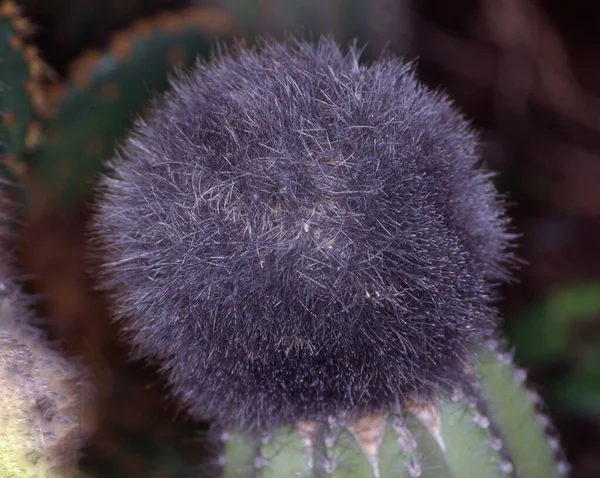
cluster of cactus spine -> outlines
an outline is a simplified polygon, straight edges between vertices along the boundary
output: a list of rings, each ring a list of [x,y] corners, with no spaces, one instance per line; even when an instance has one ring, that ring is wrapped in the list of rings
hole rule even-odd
[[[551,425],[542,413],[539,397],[525,387],[523,372],[515,367],[509,354],[499,351],[497,342],[480,351],[472,372],[477,381],[476,393],[457,390],[453,397],[422,403],[417,399],[400,405],[397,414],[367,416],[349,421],[337,416],[325,423],[305,422],[296,424],[295,430],[283,429],[269,436],[256,437],[234,430],[223,432],[224,452],[219,461],[225,477],[249,476],[422,477],[565,477],[569,471]],[[114,36],[108,51],[87,54],[75,64],[66,83],[42,84],[49,76],[34,46],[26,44],[32,26],[21,16],[14,1],[4,0],[0,5],[0,152],[3,170],[31,186],[28,195],[39,193],[36,185],[43,184],[45,201],[50,193],[80,201],[81,187],[112,153],[115,144],[153,93],[166,90],[169,67],[190,64],[196,54],[207,55],[209,42],[233,33],[233,24],[228,16],[212,10],[196,9],[141,21],[131,28]],[[18,478],[33,476],[63,477],[71,471],[79,445],[78,416],[82,386],[76,368],[52,350],[35,330],[21,323],[29,317],[11,283],[3,279],[0,295],[0,361],[0,472]]]

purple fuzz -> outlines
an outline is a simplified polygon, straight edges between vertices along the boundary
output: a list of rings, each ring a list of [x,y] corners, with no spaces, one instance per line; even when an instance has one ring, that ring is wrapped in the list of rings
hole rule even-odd
[[[495,286],[507,277],[511,236],[502,203],[485,169],[480,168],[478,138],[447,97],[420,85],[411,66],[390,57],[364,66],[355,47],[344,53],[335,42],[323,38],[315,45],[292,40],[282,43],[265,42],[255,49],[235,48],[172,80],[172,91],[156,101],[144,120],[139,119],[102,180],[93,225],[94,244],[103,262],[99,277],[102,287],[111,290],[116,315],[137,357],[157,361],[181,403],[196,417],[257,431],[302,419],[394,409],[408,394],[424,397],[446,393],[471,381],[465,371],[473,346],[496,333]]]

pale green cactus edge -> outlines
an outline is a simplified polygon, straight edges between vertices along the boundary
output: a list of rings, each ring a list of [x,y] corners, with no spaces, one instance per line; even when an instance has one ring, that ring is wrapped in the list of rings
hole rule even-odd
[[[344,423],[343,419],[331,420],[327,423],[298,423],[294,430],[280,430],[271,436],[255,438],[240,432],[223,433],[224,453],[220,458],[223,478],[272,478],[299,477],[366,478],[406,477],[437,478],[494,478],[499,477],[540,478],[564,478],[570,473],[554,429],[541,409],[542,405],[539,396],[525,386],[525,372],[514,365],[512,355],[503,351],[498,342],[492,340],[478,353],[472,376],[478,377],[475,395],[457,390],[450,400],[433,403],[406,402],[402,409],[390,416],[374,415]]]

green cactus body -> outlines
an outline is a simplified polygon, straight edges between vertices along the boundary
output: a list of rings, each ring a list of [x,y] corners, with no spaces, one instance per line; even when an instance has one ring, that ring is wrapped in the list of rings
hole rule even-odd
[[[129,0],[125,1],[103,0],[53,0],[35,1],[25,0],[27,11],[33,22],[45,26],[39,30],[39,42],[45,54],[49,55],[48,60],[55,65],[57,56],[63,57],[76,55],[84,45],[98,44],[104,38],[107,33],[127,26],[132,20],[166,7],[164,0]],[[180,0],[171,0],[167,7],[172,8],[190,3]]]
[[[539,398],[524,386],[523,371],[514,368],[510,354],[499,352],[494,345],[478,354],[476,395],[469,395],[459,390],[448,400],[433,402],[406,401],[397,414],[385,415],[374,414],[353,420],[337,419],[327,423],[307,422],[296,424],[295,430],[281,430],[271,436],[257,438],[240,432],[224,433],[225,452],[221,459],[224,477],[277,477],[308,476],[350,478],[420,477],[437,478],[478,478],[487,477],[560,478],[567,475],[568,468],[560,452],[557,441],[548,430],[549,424],[539,409]]]
[[[27,21],[22,17],[16,4],[10,0],[5,0],[0,3],[0,155],[4,172],[9,172],[17,176],[23,173],[24,164],[20,161],[24,154],[34,149],[39,140],[40,125],[37,119],[37,111],[42,112],[46,106],[40,81],[46,72],[46,68],[39,58],[37,50],[34,46],[27,45],[25,39],[31,27]]]
[[[224,432],[224,452],[219,461],[224,478],[303,476],[345,478],[423,477],[434,478],[498,478],[506,476],[528,478],[562,478],[569,472],[547,418],[539,412],[540,398],[524,386],[524,373],[514,367],[511,357],[493,344],[481,351],[473,370],[475,394],[457,390],[451,397],[433,401],[406,400],[396,414],[371,413],[361,417],[336,417],[322,423],[309,421],[296,423],[294,429],[279,429],[269,436],[256,437],[237,431]],[[23,173],[24,163],[18,160],[33,153],[32,174],[52,201],[73,202],[86,197],[91,190],[87,183],[113,153],[114,147],[132,125],[136,115],[153,95],[168,89],[168,72],[191,64],[197,55],[207,56],[212,42],[230,36],[235,28],[228,14],[213,9],[195,8],[142,21],[114,36],[108,51],[88,53],[74,64],[67,84],[51,89],[56,94],[51,113],[40,83],[46,71],[34,47],[25,45],[24,38],[30,29],[13,0],[0,1],[0,152],[2,163],[19,176]],[[26,316],[19,294],[14,292],[11,282],[0,279],[0,475],[15,478],[64,478],[73,474],[80,442],[80,422],[83,384],[77,368],[50,348],[43,337],[21,320]],[[305,2],[279,1],[280,25],[323,31],[328,25],[315,11],[329,8],[315,1]],[[340,3],[331,15],[341,38],[368,36],[368,18],[362,14],[366,2],[350,0]],[[254,12],[245,29],[259,32],[263,20],[248,1],[227,1],[233,16],[242,17]],[[165,447],[151,450],[154,457],[166,458],[160,469],[180,470],[179,450]],[[105,476],[114,476],[117,472],[109,466]],[[134,439],[146,451],[152,446]]]
[[[233,25],[228,16],[218,10],[193,8],[176,13],[160,15],[154,19],[138,21],[132,28],[114,35],[109,50],[103,53],[91,52],[76,61],[71,69],[70,80],[61,88],[54,101],[55,115],[43,125],[44,141],[35,159],[35,177],[61,201],[70,202],[79,200],[89,192],[88,180],[102,167],[103,161],[111,157],[116,143],[132,125],[136,115],[149,99],[168,88],[168,76],[173,69],[190,65],[198,55],[208,56],[213,41],[224,38],[232,32]]]

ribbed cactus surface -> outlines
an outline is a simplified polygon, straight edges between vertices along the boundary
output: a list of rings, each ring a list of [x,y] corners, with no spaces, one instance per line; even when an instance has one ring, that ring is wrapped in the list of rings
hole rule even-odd
[[[5,284],[2,282],[3,292],[0,308],[0,475],[4,477],[24,478],[71,477],[72,468],[76,463],[77,452],[80,445],[79,440],[80,411],[82,390],[75,367],[48,347],[43,338],[33,329],[18,323],[26,319],[18,303],[19,298],[12,295],[7,295]]]
[[[331,418],[327,423],[299,422],[293,429],[282,429],[268,436],[254,437],[240,432],[224,432],[225,451],[220,460],[225,478],[242,477],[289,477],[384,478],[388,477],[407,478],[477,478],[488,477],[559,478],[567,476],[569,471],[550,424],[541,409],[539,397],[524,385],[524,371],[514,366],[511,355],[498,350],[498,344],[491,343],[477,355],[479,361],[472,371],[476,380],[472,391],[457,390],[451,398],[434,401],[407,401],[399,405],[397,414],[372,414],[349,420],[343,417]]]

